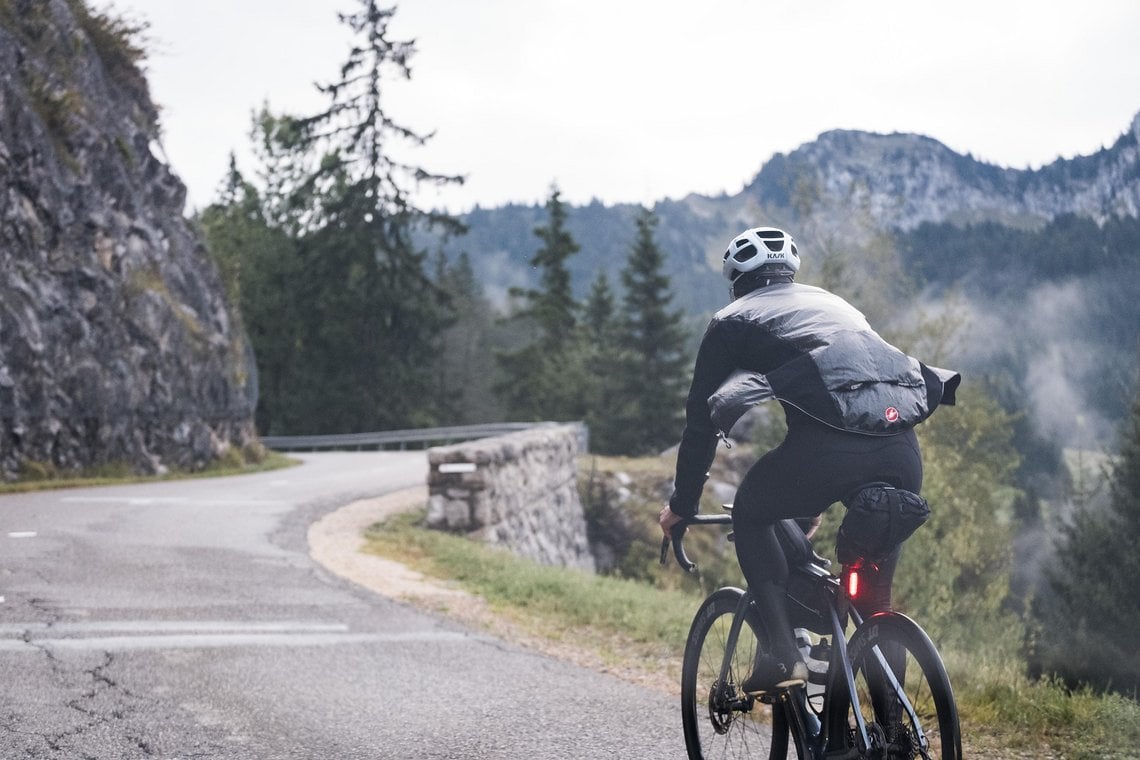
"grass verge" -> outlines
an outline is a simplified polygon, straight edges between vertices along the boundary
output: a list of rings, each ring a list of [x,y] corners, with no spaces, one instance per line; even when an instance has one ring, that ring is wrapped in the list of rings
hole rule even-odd
[[[58,472],[48,469],[27,473],[25,479],[12,482],[0,482],[0,494],[22,493],[58,489],[93,487],[174,480],[231,476],[276,470],[297,465],[300,461],[277,452],[267,450],[259,459],[249,460],[233,457],[215,461],[202,470],[193,472],[176,470],[160,475],[149,476],[133,474],[125,464],[114,464],[75,473],[67,472]]]
[[[558,645],[590,649],[591,659],[611,669],[640,673],[643,679],[668,684],[678,683],[682,648],[695,605],[693,596],[651,588],[642,583],[596,575],[583,571],[543,566],[455,535],[419,528],[422,512],[397,516],[367,532],[366,551],[398,561],[430,577],[448,580],[482,599],[494,614],[505,617],[514,631]]]
[[[430,577],[449,581],[484,600],[494,613],[506,617],[515,628],[551,643],[554,651],[564,642],[594,650],[595,660],[630,672],[652,675],[655,683],[678,684],[684,639],[701,597],[691,591],[656,589],[644,583],[537,565],[500,550],[449,534],[420,528],[423,513],[408,513],[374,526],[367,534],[367,551],[405,564]],[[1140,705],[1126,697],[1069,691],[1053,681],[1029,681],[1017,659],[1005,652],[992,652],[979,645],[979,651],[942,651],[959,701],[967,756],[993,758],[1048,758],[1079,760],[1140,758]]]

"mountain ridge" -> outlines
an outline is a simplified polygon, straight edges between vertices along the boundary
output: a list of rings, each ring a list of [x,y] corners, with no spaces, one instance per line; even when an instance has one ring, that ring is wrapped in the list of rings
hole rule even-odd
[[[657,239],[667,257],[666,274],[691,286],[678,295],[678,305],[687,312],[707,313],[723,301],[724,288],[719,279],[719,250],[740,229],[761,224],[786,225],[811,253],[815,228],[824,227],[863,239],[878,231],[910,231],[925,223],[974,224],[993,221],[1017,229],[1039,229],[1059,215],[1072,213],[1102,222],[1113,215],[1140,218],[1140,111],[1113,145],[1086,156],[1058,159],[1037,169],[1009,169],[958,153],[933,138],[909,133],[881,134],[856,130],[830,130],[787,154],[775,153],[739,192],[714,196],[691,193],[679,199],[663,199],[652,206],[659,220]],[[499,208],[477,208],[461,217],[470,232],[447,248],[449,255],[468,252],[477,276],[495,305],[505,307],[509,288],[536,285],[529,261],[538,244],[532,229],[546,220],[542,205],[509,204]],[[576,294],[583,298],[598,271],[616,280],[633,239],[636,204],[606,205],[596,201],[586,205],[568,205],[568,229],[583,250],[569,262]]]
[[[830,130],[786,155],[774,154],[742,192],[757,195],[763,202],[790,204],[790,182],[817,182],[819,191],[836,199],[852,196],[869,205],[879,227],[909,230],[924,222],[1018,221],[1040,224],[1066,212],[1087,215],[1101,223],[1111,216],[1140,216],[1140,112],[1113,145],[1086,156],[1058,159],[1037,169],[1006,168],[956,152],[934,138],[902,132],[883,134],[854,130]]]
[[[738,193],[709,196],[695,193],[655,203],[656,240],[666,259],[665,272],[673,284],[673,305],[685,313],[694,335],[728,297],[719,269],[724,244],[741,229],[769,223],[794,233],[803,255],[802,281],[833,287],[826,270],[841,271],[840,289],[861,308],[877,307],[876,325],[909,329],[925,308],[943,309],[941,292],[955,292],[969,332],[953,359],[974,377],[1009,374],[1041,431],[1069,445],[1096,446],[1112,439],[1112,425],[1132,394],[1139,346],[1120,336],[1136,335],[1135,289],[1140,282],[1140,194],[1140,112],[1112,145],[1085,156],[1058,159],[1037,169],[1010,169],[974,159],[924,135],[832,130],[786,154],[775,154]],[[462,218],[470,231],[447,248],[450,256],[465,251],[486,294],[499,309],[509,307],[509,288],[538,286],[530,260],[540,244],[532,230],[548,221],[543,206],[515,204],[498,209],[478,209]],[[617,282],[634,239],[637,205],[567,204],[567,228],[581,249],[567,261],[576,295],[582,301],[599,272]],[[876,256],[894,253],[900,276],[914,280],[918,293],[872,293],[877,285]],[[1094,220],[1091,235],[1080,219]],[[1099,247],[1116,246],[1107,256]]]

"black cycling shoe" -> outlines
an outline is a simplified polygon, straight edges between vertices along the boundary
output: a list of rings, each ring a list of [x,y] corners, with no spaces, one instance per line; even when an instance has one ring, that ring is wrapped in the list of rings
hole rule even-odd
[[[804,684],[808,678],[808,669],[803,660],[797,660],[790,664],[781,661],[770,655],[762,655],[756,660],[751,674],[741,684],[742,691],[752,696],[757,696],[772,691]]]

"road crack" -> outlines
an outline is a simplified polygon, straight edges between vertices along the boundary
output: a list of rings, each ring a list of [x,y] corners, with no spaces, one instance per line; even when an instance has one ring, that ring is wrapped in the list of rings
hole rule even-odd
[[[76,719],[65,719],[53,730],[30,731],[17,725],[19,718],[14,715],[0,725],[0,730],[13,734],[38,737],[52,754],[73,758],[85,758],[86,754],[76,754],[87,742],[85,738],[88,734],[108,732],[133,749],[132,756],[153,757],[155,753],[147,740],[124,730],[134,710],[129,703],[138,697],[118,681],[112,672],[117,662],[111,651],[94,652],[94,662],[87,658],[85,664],[79,664],[57,654],[48,642],[38,640],[47,631],[51,631],[60,620],[60,616],[45,599],[31,598],[27,603],[45,618],[42,628],[26,628],[17,638],[42,654],[51,674],[51,679],[64,695],[60,702]]]

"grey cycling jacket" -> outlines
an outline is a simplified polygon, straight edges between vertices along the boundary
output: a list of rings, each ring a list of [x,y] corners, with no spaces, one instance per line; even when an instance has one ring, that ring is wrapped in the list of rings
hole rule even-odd
[[[869,435],[890,435],[910,428],[927,418],[939,404],[953,404],[960,374],[926,365],[887,343],[870,326],[862,314],[842,298],[816,287],[789,282],[774,284],[748,293],[718,312],[709,324],[699,350],[686,410],[686,425],[678,455],[677,474],[671,508],[678,514],[692,514],[696,509],[704,479],[715,452],[717,431],[726,435],[747,408],[774,398],[797,408],[818,421],[838,429]]]

